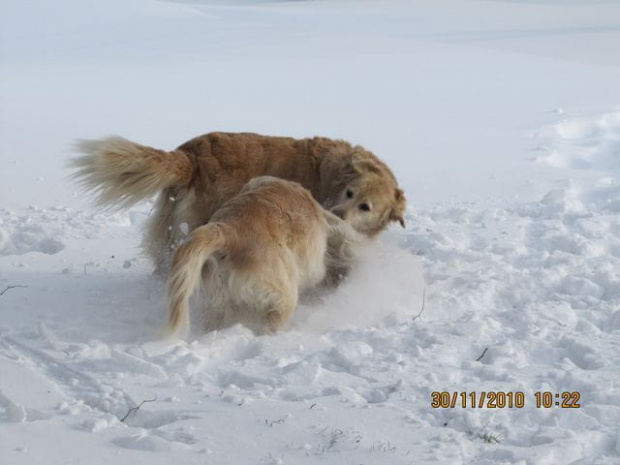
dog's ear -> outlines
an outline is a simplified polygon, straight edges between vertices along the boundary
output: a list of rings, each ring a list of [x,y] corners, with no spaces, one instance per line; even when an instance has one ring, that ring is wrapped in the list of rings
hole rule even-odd
[[[405,228],[405,223],[403,215],[392,210],[389,217],[390,221],[398,221],[400,225],[404,228]]]
[[[405,228],[404,213],[406,206],[406,201],[403,190],[399,188],[395,188],[395,198],[396,204],[390,213],[389,219],[392,221],[398,221],[403,228]]]
[[[352,156],[351,164],[355,172],[361,174],[371,172],[377,172],[378,168],[375,160],[366,153],[362,151],[363,152],[354,152]]]

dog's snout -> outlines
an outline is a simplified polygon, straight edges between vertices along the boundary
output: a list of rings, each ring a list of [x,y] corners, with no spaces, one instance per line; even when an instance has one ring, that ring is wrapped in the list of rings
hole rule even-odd
[[[344,220],[345,213],[343,209],[342,209],[337,208],[332,210],[332,213],[341,219]]]

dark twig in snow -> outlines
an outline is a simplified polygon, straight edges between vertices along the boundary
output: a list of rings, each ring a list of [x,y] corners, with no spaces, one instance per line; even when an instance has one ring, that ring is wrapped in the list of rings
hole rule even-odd
[[[492,434],[488,432],[485,431],[484,433],[480,434],[477,436],[485,442],[491,444],[499,444],[501,441],[502,434],[501,433],[497,434]]]
[[[127,419],[132,412],[139,410],[141,406],[145,403],[150,402],[154,402],[158,399],[157,395],[155,398],[142,401],[137,407],[134,407],[128,410],[127,414],[119,421],[123,422]]]
[[[270,427],[273,427],[274,424],[280,424],[284,423],[285,419],[283,418],[281,419],[269,421],[266,418],[265,420],[265,424]]]
[[[414,321],[421,316],[421,315],[425,308],[425,302],[426,288],[424,288],[423,293],[423,298],[422,307],[420,311],[417,315],[412,318],[412,321]]]
[[[487,352],[488,351],[488,347],[486,348],[485,348],[481,355],[476,359],[476,361],[480,361],[484,356]]]
[[[27,288],[27,286],[23,285],[9,285],[11,286],[7,286],[1,293],[0,291],[0,296],[4,295],[8,290],[16,288]]]
[[[498,444],[501,442],[502,434],[501,432],[496,434],[492,434],[492,433],[486,430],[480,433],[475,433],[470,430],[465,430],[468,435],[474,436],[482,440],[486,443],[491,444]]]

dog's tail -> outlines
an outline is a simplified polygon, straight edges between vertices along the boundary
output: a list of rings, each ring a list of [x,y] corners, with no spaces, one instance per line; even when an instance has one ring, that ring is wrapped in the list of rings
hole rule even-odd
[[[167,331],[168,337],[176,334],[181,330],[186,331],[189,327],[189,299],[196,289],[202,276],[202,270],[205,263],[212,254],[224,248],[226,241],[222,225],[215,223],[196,228],[191,234],[188,242],[178,248],[174,255],[168,284],[169,316]]]
[[[167,187],[188,185],[191,180],[194,172],[193,164],[185,153],[178,151],[164,151],[141,145],[119,137],[111,137],[98,140],[82,140],[77,142],[77,148],[83,155],[72,160],[69,165],[77,170],[73,177],[87,190],[95,193],[97,203],[101,205],[127,208],[142,200],[147,199]]]

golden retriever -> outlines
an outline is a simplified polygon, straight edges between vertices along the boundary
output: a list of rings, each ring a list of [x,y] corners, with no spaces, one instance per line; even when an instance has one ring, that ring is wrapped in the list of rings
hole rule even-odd
[[[147,147],[119,137],[79,142],[78,149],[84,154],[72,161],[76,177],[87,190],[94,191],[99,205],[127,207],[159,193],[154,213],[150,220],[143,245],[159,271],[165,273],[173,250],[188,232],[207,222],[223,203],[235,196],[251,178],[267,175],[296,182],[307,188],[322,206],[345,220],[357,231],[369,237],[375,236],[394,220],[404,227],[405,197],[390,169],[372,153],[359,146],[353,146],[348,142],[319,137],[300,139],[267,136],[250,133],[227,133],[213,132],[190,140],[174,150],[166,151]]]
[[[236,323],[242,323],[258,332],[273,332],[279,329],[296,308],[299,294],[322,283],[329,273],[338,273],[349,264],[353,248],[361,236],[345,222],[320,206],[308,191],[296,183],[268,176],[254,178],[237,194],[212,215],[208,224],[197,227],[190,235],[188,241],[176,250],[168,283],[169,311],[168,334],[172,335],[189,329],[189,299],[201,282],[211,305],[206,329],[216,329]]]

